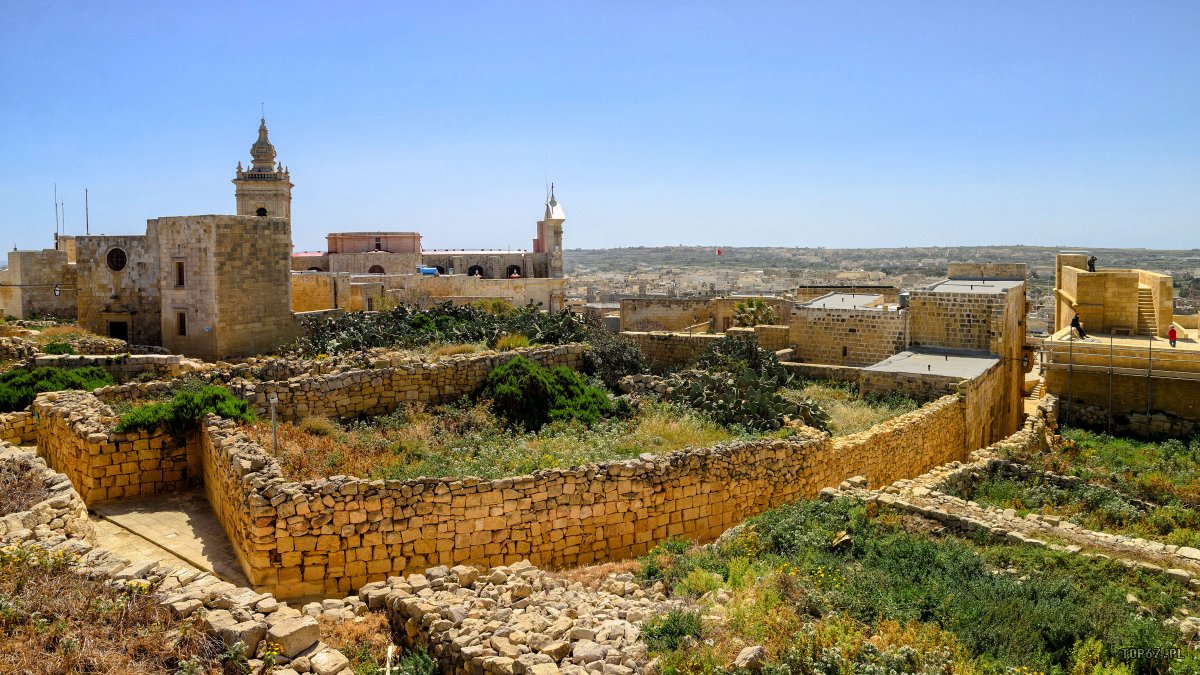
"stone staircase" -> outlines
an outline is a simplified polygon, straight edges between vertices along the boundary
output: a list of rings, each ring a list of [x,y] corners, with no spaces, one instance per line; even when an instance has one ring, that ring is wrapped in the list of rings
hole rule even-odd
[[[1032,390],[1028,398],[1037,399],[1041,399],[1045,392],[1045,379],[1041,378]]]
[[[1139,286],[1138,293],[1138,320],[1136,333],[1139,335],[1153,335],[1157,333],[1157,328],[1155,320],[1154,305],[1151,290],[1145,286]]]

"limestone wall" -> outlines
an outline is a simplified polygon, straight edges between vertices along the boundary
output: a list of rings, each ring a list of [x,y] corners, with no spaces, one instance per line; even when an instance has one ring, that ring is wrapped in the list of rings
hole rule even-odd
[[[562,365],[579,370],[588,347],[582,343],[557,346],[534,347],[510,352],[487,352],[447,357],[427,362],[398,357],[392,361],[379,361],[374,368],[344,371],[287,381],[251,382],[232,382],[227,386],[234,394],[247,401],[259,416],[269,414],[269,397],[277,396],[276,414],[282,420],[297,420],[309,415],[324,415],[338,417],[385,414],[408,402],[444,402],[474,393],[480,388],[491,370],[519,354],[548,367]]]
[[[340,478],[302,483],[284,483],[273,460],[232,425],[210,417],[202,441],[206,489],[254,584],[285,597],[342,593],[372,581],[439,564],[499,565],[526,559],[538,565],[570,566],[639,555],[669,536],[709,541],[734,524],[781,503],[815,495],[821,489],[855,475],[865,475],[873,485],[919,474],[938,464],[965,458],[963,405],[951,395],[862,434],[835,440],[823,435],[787,440],[742,442],[575,469],[544,470],[531,475],[497,480],[419,479],[405,482]]]
[[[1022,281],[1026,280],[1028,267],[1026,263],[958,263],[952,262],[948,264],[947,276],[952,279],[1018,280]]]
[[[162,308],[159,290],[158,232],[151,220],[144,235],[111,236],[93,235],[76,237],[78,302],[77,311],[79,324],[96,335],[110,336],[110,323],[126,323],[128,327],[127,341],[132,344],[162,344],[161,317]],[[123,270],[112,271],[107,264],[108,253],[117,247],[126,253],[127,263]]]
[[[293,312],[305,312],[331,309],[335,307],[334,300],[334,277],[328,274],[306,273],[294,273],[290,276],[292,292],[292,302],[291,307]]]
[[[8,254],[8,268],[0,271],[0,316],[9,315],[24,319],[37,315],[72,319],[76,317],[76,267],[68,263],[68,253],[62,250],[45,249],[38,251],[13,251]],[[56,296],[54,291],[57,286],[59,292]]]
[[[57,355],[39,354],[28,361],[29,368],[48,366],[69,369],[91,366],[102,367],[120,381],[131,379],[145,373],[149,373],[160,379],[175,378],[203,367],[201,362],[174,355],[147,354],[137,355],[126,354],[116,355],[94,355],[90,354],[68,355]]]
[[[710,304],[712,299],[706,298],[623,298],[620,303],[620,323],[622,331],[678,331],[697,324],[710,322],[711,317]]]
[[[75,489],[88,505],[123,498],[148,495],[184,488],[199,476],[199,439],[192,438],[190,443],[182,442],[161,431],[118,434],[112,430],[117,420],[111,409],[90,393],[74,391],[43,393],[33,403],[32,410],[38,419],[36,439],[39,453],[52,468],[67,475]]]
[[[899,289],[893,286],[875,285],[832,285],[813,285],[799,286],[794,292],[794,299],[797,303],[810,301],[831,293],[864,294],[878,294],[883,296],[882,300],[886,304],[898,303]]]
[[[33,470],[35,480],[40,481],[47,490],[47,497],[23,512],[0,514],[0,546],[43,537],[67,536],[94,542],[94,529],[88,517],[86,507],[65,476],[48,467],[44,460],[29,452],[0,444],[0,466]]]
[[[711,344],[722,339],[724,334],[652,332],[623,331],[619,334],[629,339],[640,348],[645,355],[652,369],[659,371],[688,362],[701,354]]]
[[[0,442],[6,442],[15,445],[23,445],[28,444],[36,440],[37,432],[37,421],[31,412],[27,410],[0,414]]]
[[[905,349],[906,312],[877,309],[824,309],[819,307],[803,306],[794,309],[791,316],[791,330],[790,341],[798,361],[837,365],[864,366],[879,362]]]

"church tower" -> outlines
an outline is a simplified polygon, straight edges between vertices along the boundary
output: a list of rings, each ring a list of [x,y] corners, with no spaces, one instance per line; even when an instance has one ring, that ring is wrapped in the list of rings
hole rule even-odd
[[[552,279],[563,279],[563,221],[567,220],[563,212],[563,207],[559,207],[558,200],[554,195],[554,184],[550,184],[550,198],[546,202],[546,216],[538,223],[539,229],[548,259],[547,274]]]
[[[269,140],[264,116],[260,123],[257,141],[251,146],[252,166],[244,171],[240,161],[237,166],[236,177],[232,181],[236,187],[236,215],[265,216],[290,219],[291,190],[294,186],[290,181],[290,172],[281,164],[276,164],[276,150]]]

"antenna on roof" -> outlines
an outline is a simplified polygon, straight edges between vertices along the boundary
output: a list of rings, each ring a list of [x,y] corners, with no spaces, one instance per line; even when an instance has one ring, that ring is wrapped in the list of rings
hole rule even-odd
[[[89,189],[85,188],[85,235],[90,234],[90,214],[88,198],[88,190]]]
[[[59,202],[57,196],[57,185],[58,184],[54,183],[54,196],[55,218],[55,237],[56,242],[59,234]]]

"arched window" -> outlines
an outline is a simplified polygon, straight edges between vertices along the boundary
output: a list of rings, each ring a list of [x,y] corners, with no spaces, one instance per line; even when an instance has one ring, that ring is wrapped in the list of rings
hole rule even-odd
[[[478,265],[473,265],[469,267],[467,272],[469,276],[475,277],[476,276],[480,277],[484,277],[484,271],[482,266]]]
[[[307,269],[309,270],[307,271],[315,271],[320,272],[325,271],[320,267],[311,267]]]
[[[265,217],[268,215],[267,210],[263,207],[259,207],[256,211],[256,216],[261,217]]]
[[[127,265],[128,259],[125,251],[119,248],[113,248],[107,253],[106,262],[109,268],[113,271],[122,271]]]
[[[367,272],[370,274],[385,274],[385,271],[383,267],[379,265],[372,265]]]
[[[435,266],[435,267],[438,271],[438,273],[443,275],[446,274],[446,269],[442,266]]]
[[[518,278],[522,276],[521,269],[520,265],[509,265],[506,271],[506,276],[510,278]]]

